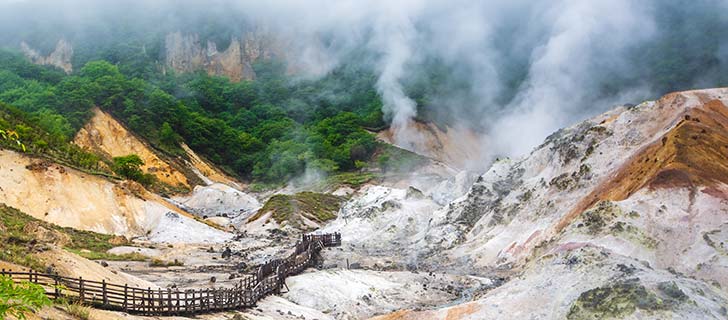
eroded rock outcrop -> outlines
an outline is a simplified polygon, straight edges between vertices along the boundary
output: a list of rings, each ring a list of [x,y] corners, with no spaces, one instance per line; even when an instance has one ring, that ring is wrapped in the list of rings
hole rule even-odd
[[[183,34],[179,32],[170,33],[165,38],[165,65],[175,71],[184,73],[205,70],[209,75],[226,76],[232,81],[251,80],[255,79],[255,73],[251,65],[260,59],[268,59],[278,56],[282,57],[280,46],[273,40],[271,36],[263,32],[252,31],[246,33],[239,37],[233,37],[228,47],[223,51],[219,51],[216,44],[212,41],[202,42],[197,34]]]
[[[21,42],[20,48],[26,57],[36,64],[55,66],[70,74],[73,70],[71,60],[73,56],[73,48],[71,44],[64,39],[60,39],[57,43],[55,49],[47,56],[42,55],[39,51],[32,48],[25,42]]]

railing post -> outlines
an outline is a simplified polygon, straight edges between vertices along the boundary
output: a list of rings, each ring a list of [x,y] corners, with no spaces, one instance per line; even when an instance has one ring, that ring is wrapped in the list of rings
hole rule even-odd
[[[125,312],[128,311],[128,284],[125,284],[124,287],[124,298],[122,307]]]
[[[184,295],[184,299],[185,303],[184,305],[186,314],[189,310],[188,305],[189,307],[188,298],[188,291],[190,290],[185,290]]]
[[[81,276],[79,276],[79,298],[81,303],[85,302],[84,301],[84,284],[83,280]]]
[[[168,313],[170,313],[174,310],[172,310],[173,305],[172,304],[171,289],[169,288],[167,288],[167,307]]]
[[[56,299],[58,299],[60,298],[60,294],[59,281],[58,276],[54,276],[54,294]]]
[[[175,289],[176,293],[176,306],[175,311],[178,315],[179,314],[180,308],[180,296],[179,289]]]
[[[153,302],[151,299],[153,298],[151,288],[149,286],[146,292],[146,299],[145,303],[147,311],[147,313],[150,313],[152,310],[152,306]]]
[[[132,289],[132,310],[137,311],[136,298],[136,289]]]
[[[208,287],[205,291],[205,299],[204,297],[205,305],[205,310],[209,311],[210,309],[209,289]]]
[[[108,305],[107,287],[107,285],[105,279],[102,279],[102,295],[103,303],[104,305]]]

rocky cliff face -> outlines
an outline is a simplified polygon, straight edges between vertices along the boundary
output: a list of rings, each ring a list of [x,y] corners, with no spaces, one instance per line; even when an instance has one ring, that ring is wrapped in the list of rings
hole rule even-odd
[[[178,32],[166,35],[165,40],[165,65],[177,72],[190,72],[205,70],[209,75],[226,76],[232,81],[253,80],[256,75],[251,65],[259,59],[269,59],[277,56],[282,57],[282,51],[274,40],[270,36],[260,32],[249,32],[239,37],[231,39],[230,45],[223,51],[218,51],[216,44],[208,40],[204,45],[197,34],[183,34]]]
[[[30,47],[27,43],[23,42],[21,44],[21,49],[25,56],[33,62],[33,63],[45,65],[53,65],[63,70],[67,73],[71,73],[73,71],[73,67],[71,61],[73,54],[73,48],[71,44],[64,39],[60,39],[57,44],[54,51],[47,56],[43,56],[36,50]]]
[[[82,147],[92,150],[98,154],[103,155],[109,158],[136,154],[145,162],[141,169],[146,173],[153,174],[158,180],[171,186],[190,190],[195,184],[203,182],[191,172],[187,172],[179,165],[158,155],[153,149],[130,132],[118,121],[98,108],[94,108],[94,117],[75,135],[74,143]]]
[[[118,182],[88,174],[60,165],[41,160],[30,158],[12,151],[0,150],[0,174],[3,178],[0,182],[0,202],[16,208],[39,219],[66,227],[103,233],[122,235],[128,237],[143,237],[153,242],[186,243],[200,243],[221,242],[229,239],[231,235],[194,220],[191,215],[167,202],[159,196],[147,191],[140,185],[130,181]]]
[[[358,214],[367,216],[361,223],[389,225],[372,228],[367,237],[352,237],[345,241],[347,248],[363,256],[377,255],[381,261],[403,259],[413,267],[504,278],[504,284],[467,303],[425,312],[400,311],[380,319],[483,319],[487,318],[532,319],[583,319],[606,318],[651,319],[671,318],[699,319],[726,318],[728,260],[725,249],[728,235],[728,88],[675,93],[632,107],[621,107],[555,133],[525,158],[500,160],[476,181],[467,195],[437,210],[421,210],[405,201],[390,202],[381,210],[361,210]],[[328,230],[346,229],[347,221],[336,220]],[[387,246],[375,245],[377,238],[390,239]],[[423,220],[421,212],[431,212]],[[405,223],[397,217],[408,217]]]

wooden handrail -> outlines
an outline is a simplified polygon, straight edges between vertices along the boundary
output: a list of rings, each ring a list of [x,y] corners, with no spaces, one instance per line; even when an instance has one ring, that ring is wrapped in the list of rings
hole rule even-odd
[[[284,259],[273,259],[259,266],[256,273],[239,281],[233,288],[222,288],[202,290],[187,289],[182,291],[178,289],[156,290],[133,287],[101,281],[86,280],[81,277],[74,278],[31,271],[23,272],[1,269],[0,275],[8,276],[15,282],[25,281],[38,284],[45,288],[46,295],[53,299],[63,298],[69,301],[77,301],[102,309],[138,314],[159,316],[188,315],[240,309],[252,307],[262,298],[272,293],[279,293],[287,277],[298,273],[316,262],[315,256],[325,247],[339,246],[342,242],[340,233],[316,235],[302,235],[301,240],[296,243],[293,253]],[[187,294],[191,292],[191,297]]]

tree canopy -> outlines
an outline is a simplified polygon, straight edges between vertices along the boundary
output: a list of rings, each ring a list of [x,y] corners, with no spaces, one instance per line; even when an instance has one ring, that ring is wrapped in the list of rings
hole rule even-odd
[[[117,117],[133,131],[147,139],[156,147],[171,155],[184,155],[179,143],[184,142],[194,150],[232,173],[244,178],[270,183],[279,183],[303,173],[307,168],[328,172],[352,170],[357,168],[356,163],[369,160],[376,147],[375,139],[363,127],[382,127],[384,123],[380,109],[381,102],[374,90],[374,78],[351,75],[361,70],[343,70],[317,80],[294,80],[287,76],[280,62],[270,61],[254,65],[258,78],[254,81],[231,82],[227,78],[211,76],[204,73],[182,74],[147,73],[145,79],[133,76],[142,73],[128,71],[129,66],[113,64],[107,61],[90,61],[70,76],[51,67],[33,65],[16,53],[0,50],[0,102],[7,103],[34,120],[33,124],[53,141],[70,141],[78,130],[88,121],[93,107],[98,106]],[[150,182],[135,168],[142,164],[129,157],[113,158],[113,170],[119,175],[145,183]],[[339,89],[342,85],[354,90],[336,92],[336,99],[331,99],[325,92],[330,91],[334,82]],[[43,142],[38,141],[38,148],[45,148]]]

